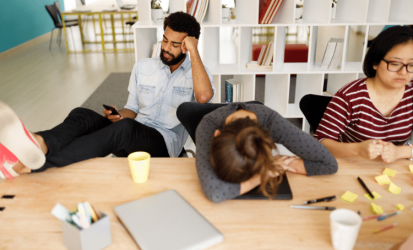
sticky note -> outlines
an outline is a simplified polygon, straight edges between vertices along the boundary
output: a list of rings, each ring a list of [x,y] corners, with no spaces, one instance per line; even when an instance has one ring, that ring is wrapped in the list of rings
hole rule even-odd
[[[371,202],[371,200],[375,200],[383,197],[376,192],[374,190],[372,193],[374,197],[374,199],[373,199],[368,195],[370,194],[365,194],[364,197],[368,198]]]
[[[401,204],[396,205],[396,207],[401,211],[405,210],[404,209],[404,206]]]
[[[396,186],[395,184],[391,182],[389,186],[389,189],[388,189],[391,193],[396,194],[400,194],[401,190],[401,187]]]
[[[409,170],[410,168],[411,173],[413,173],[413,165],[409,165]]]
[[[391,182],[388,175],[379,175],[381,176],[376,176],[375,178],[377,182],[381,185],[388,184],[392,183]]]
[[[383,210],[382,207],[377,205],[372,202],[371,205],[372,212],[375,214],[383,214]]]
[[[386,175],[394,177],[397,172],[397,170],[389,169],[390,168],[385,168],[384,172],[383,170],[383,175]]]
[[[357,199],[358,195],[350,192],[348,191],[346,191],[341,197],[342,200],[352,203]]]

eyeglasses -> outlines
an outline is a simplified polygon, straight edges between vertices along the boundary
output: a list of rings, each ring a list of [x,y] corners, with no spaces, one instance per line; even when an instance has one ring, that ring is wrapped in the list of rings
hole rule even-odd
[[[403,69],[403,67],[406,67],[407,72],[412,73],[413,73],[413,63],[411,64],[403,64],[402,62],[394,61],[388,61],[384,59],[382,59],[383,61],[387,63],[387,67],[388,71],[393,72],[397,72]]]

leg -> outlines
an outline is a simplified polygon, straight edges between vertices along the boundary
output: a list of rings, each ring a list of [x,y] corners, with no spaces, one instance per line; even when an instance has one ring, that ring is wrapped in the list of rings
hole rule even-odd
[[[53,28],[51,32],[51,36],[49,44],[49,50],[51,50],[51,46],[53,34],[54,28]]]
[[[48,154],[53,154],[59,151],[64,147],[77,138],[84,135],[94,132],[112,124],[110,121],[101,115],[91,110],[83,108],[76,108],[71,111],[67,117],[63,122],[52,129],[47,131],[37,132],[36,134],[42,137],[48,148]]]
[[[31,172],[39,172],[51,167],[62,167],[77,162],[97,157],[104,157],[113,152],[120,156],[127,156],[129,153],[137,151],[146,151],[153,157],[169,157],[168,152],[162,135],[155,129],[142,124],[132,119],[126,118],[112,124],[92,133],[77,138],[59,151],[52,154],[49,153],[46,157],[46,164],[40,169]]]

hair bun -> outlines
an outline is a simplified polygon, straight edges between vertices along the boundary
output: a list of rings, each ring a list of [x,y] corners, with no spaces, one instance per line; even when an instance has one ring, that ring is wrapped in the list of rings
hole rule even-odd
[[[236,141],[237,149],[248,158],[254,159],[258,156],[257,155],[259,148],[263,145],[264,141],[265,133],[264,135],[263,131],[256,127],[247,127],[249,128],[242,129],[238,135],[236,137]]]

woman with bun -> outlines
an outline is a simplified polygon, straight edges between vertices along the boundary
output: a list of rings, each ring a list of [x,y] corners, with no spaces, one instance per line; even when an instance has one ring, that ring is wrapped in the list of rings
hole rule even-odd
[[[337,163],[334,157],[321,143],[292,124],[275,111],[261,104],[232,103],[215,110],[205,115],[196,130],[196,141],[197,145],[196,160],[197,173],[204,193],[212,201],[217,203],[234,198],[245,193],[258,186],[263,194],[269,197],[275,197],[278,186],[285,171],[311,176],[315,175],[334,174],[337,170]],[[279,155],[274,143],[281,144],[297,156],[293,157]]]

